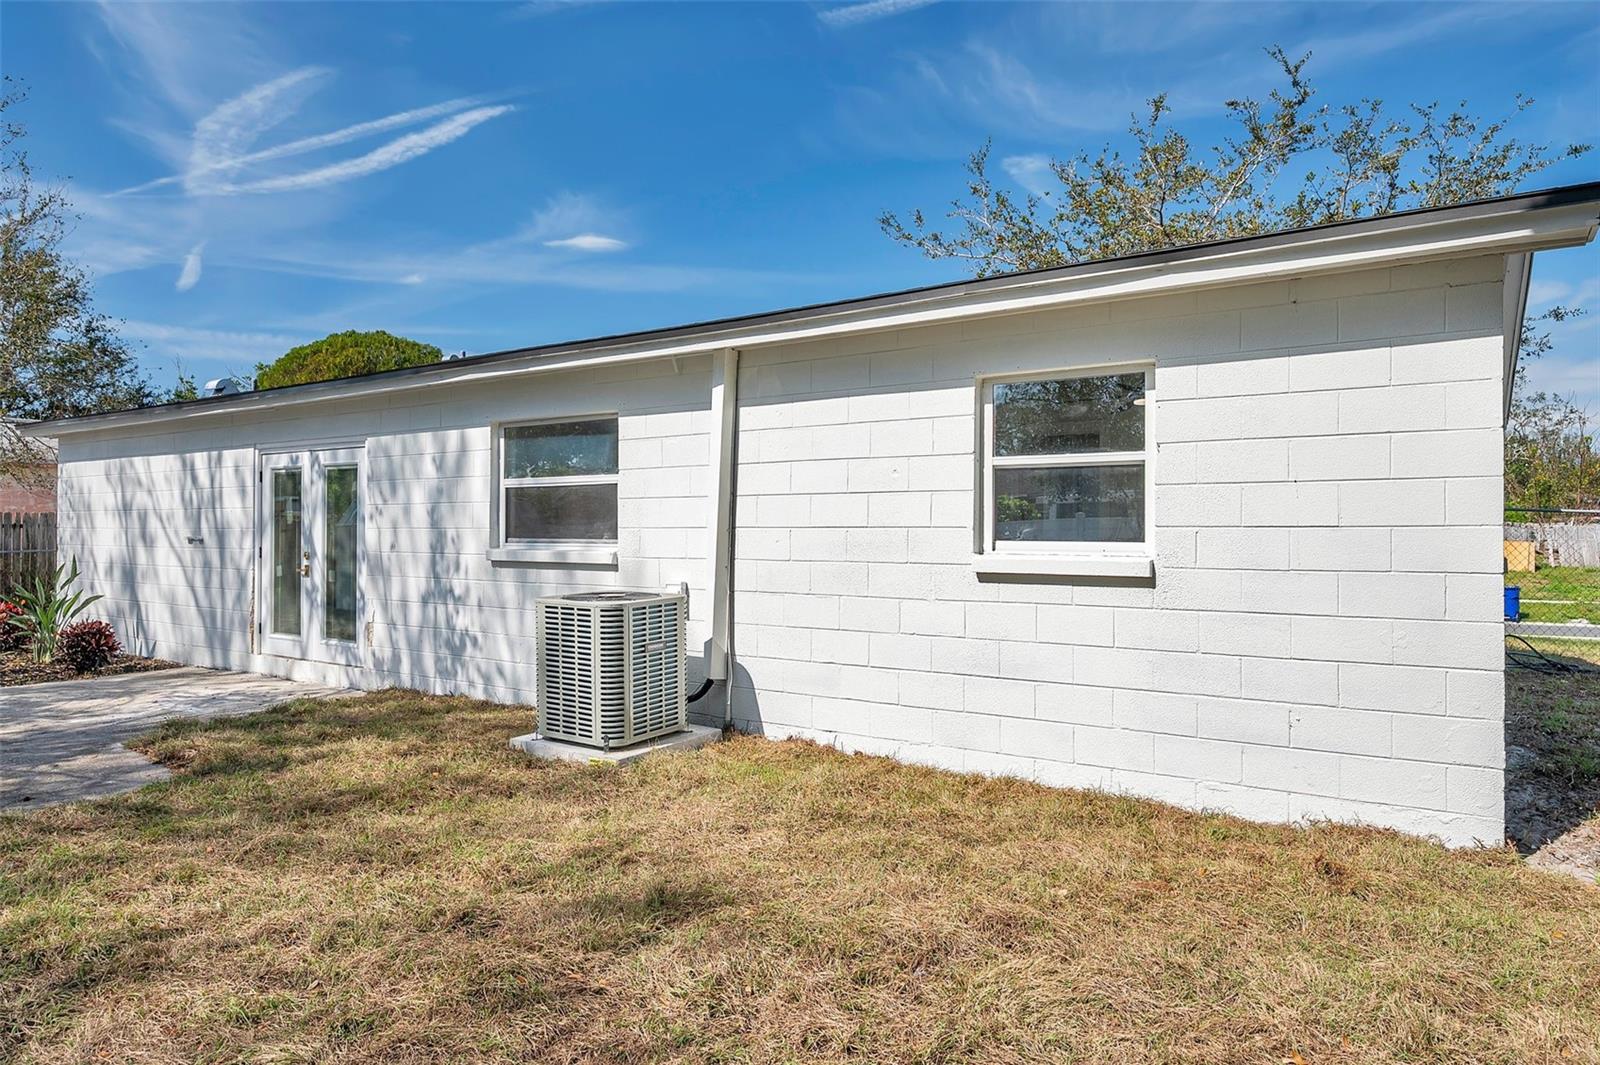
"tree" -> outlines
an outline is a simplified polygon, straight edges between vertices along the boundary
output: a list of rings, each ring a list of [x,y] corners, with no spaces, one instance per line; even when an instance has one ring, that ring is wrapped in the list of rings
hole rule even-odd
[[[0,474],[30,480],[48,467],[48,455],[16,434],[12,420],[66,417],[139,406],[157,398],[135,364],[133,353],[118,336],[114,321],[94,309],[88,274],[64,257],[61,246],[69,230],[72,208],[61,190],[36,184],[21,144],[26,129],[14,119],[14,109],[25,95],[7,78],[0,99]]]
[[[1503,195],[1557,162],[1590,152],[1590,144],[1528,144],[1509,135],[1510,121],[1534,101],[1518,95],[1509,117],[1487,122],[1466,113],[1464,102],[1446,114],[1437,102],[1411,105],[1401,118],[1390,118],[1381,100],[1367,99],[1334,107],[1320,104],[1304,70],[1310,54],[1292,60],[1280,47],[1268,50],[1284,81],[1263,100],[1238,98],[1224,104],[1234,130],[1211,147],[1197,148],[1173,123],[1165,95],[1150,98],[1146,112],[1131,119],[1129,156],[1109,146],[1050,161],[1051,188],[1041,191],[1016,190],[997,183],[989,174],[990,142],[970,155],[965,195],[952,201],[942,228],[917,209],[905,220],[887,211],[878,220],[887,236],[934,259],[961,259],[976,276],[1039,268]],[[1521,505],[1600,506],[1595,437],[1584,413],[1559,396],[1518,394],[1514,399],[1506,439],[1506,498]],[[1535,329],[1540,321],[1559,321],[1578,312],[1559,306],[1528,322],[1518,365],[1550,349],[1550,335]]]
[[[293,348],[270,364],[258,364],[256,386],[265,389],[361,375],[437,362],[444,355],[438,347],[390,334],[384,331],[359,332],[353,330],[330,335],[320,340]]]
[[[1464,104],[1446,114],[1437,102],[1411,106],[1404,119],[1387,118],[1382,101],[1367,99],[1333,108],[1319,104],[1304,71],[1310,53],[1294,61],[1279,47],[1267,52],[1283,73],[1284,84],[1263,99],[1228,100],[1224,107],[1236,130],[1209,148],[1198,149],[1173,125],[1165,94],[1150,99],[1145,115],[1134,117],[1128,131],[1133,149],[1129,158],[1109,145],[1049,163],[1055,186],[1044,192],[1015,191],[996,184],[987,171],[992,144],[986,144],[969,157],[966,195],[951,202],[947,216],[954,228],[939,228],[918,209],[904,222],[892,211],[878,219],[886,235],[934,259],[963,259],[979,277],[999,272],[1045,267],[1494,196],[1513,191],[1523,180],[1561,160],[1585,154],[1591,146],[1528,144],[1508,135],[1509,118],[1486,123],[1466,113]],[[1532,99],[1518,96],[1512,116],[1532,106]]]
[[[1600,508],[1600,442],[1587,413],[1566,398],[1542,392],[1527,393],[1523,386],[1525,375],[1519,372],[1514,381],[1505,441],[1505,498],[1508,506],[1535,509],[1558,508]],[[1549,330],[1539,328],[1543,323],[1567,321],[1584,313],[1578,309],[1556,307],[1525,320],[1518,365],[1544,356],[1554,346]]]

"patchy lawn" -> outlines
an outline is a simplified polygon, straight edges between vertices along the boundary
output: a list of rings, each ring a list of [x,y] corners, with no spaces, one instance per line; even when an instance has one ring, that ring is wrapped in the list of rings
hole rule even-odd
[[[1511,668],[1506,673],[1507,831],[1535,865],[1563,869],[1593,880],[1600,871],[1600,671],[1553,673]]]
[[[256,717],[170,727],[142,746],[177,770],[176,779],[127,796],[0,820],[0,1058],[45,1062],[122,1061],[1101,1062],[1600,1061],[1600,894],[1574,880],[1526,868],[1512,851],[1450,852],[1390,833],[1326,826],[1300,831],[1183,812],[1157,803],[951,774],[748,737],[620,770],[528,761],[503,749],[507,735],[527,730],[528,711],[392,691],[335,703],[296,703]]]
[[[29,653],[22,651],[0,651],[0,687],[78,679],[176,668],[178,663],[119,653],[111,662],[99,669],[80,674],[62,659],[43,664],[35,663]]]

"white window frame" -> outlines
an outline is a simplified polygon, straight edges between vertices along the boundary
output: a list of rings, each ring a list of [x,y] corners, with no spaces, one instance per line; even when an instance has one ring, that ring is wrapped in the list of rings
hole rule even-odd
[[[1154,498],[1155,437],[1154,428],[1155,365],[1149,360],[981,376],[977,382],[980,427],[975,521],[976,536],[974,566],[981,574],[1025,574],[1127,577],[1147,577],[1153,572],[1152,517]],[[1141,371],[1145,377],[1143,450],[998,457],[994,455],[994,386],[1022,381],[1112,376]],[[1141,541],[1003,541],[995,538],[994,471],[998,468],[1048,469],[1073,467],[1142,464],[1144,472],[1143,532]]]
[[[488,553],[491,561],[610,566],[617,565],[618,539],[513,539],[507,534],[505,494],[508,489],[523,487],[553,487],[609,484],[619,487],[618,510],[620,535],[620,481],[621,439],[619,414],[613,411],[492,422],[491,548]],[[618,443],[618,473],[538,477],[506,477],[504,473],[505,438],[508,430],[537,425],[561,424],[609,420],[616,426]]]

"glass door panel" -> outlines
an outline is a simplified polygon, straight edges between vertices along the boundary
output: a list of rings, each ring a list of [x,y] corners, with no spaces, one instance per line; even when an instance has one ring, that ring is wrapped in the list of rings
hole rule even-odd
[[[355,466],[331,466],[324,469],[324,524],[322,548],[324,563],[323,636],[328,640],[352,642],[356,640],[357,618],[357,574],[360,521],[358,471]]]
[[[271,631],[276,635],[297,636],[302,633],[302,567],[306,559],[303,538],[302,473],[298,468],[272,469],[271,478],[272,510]]]

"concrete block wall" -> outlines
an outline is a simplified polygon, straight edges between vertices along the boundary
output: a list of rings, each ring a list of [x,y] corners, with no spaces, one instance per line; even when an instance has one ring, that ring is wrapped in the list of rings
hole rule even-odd
[[[1352,819],[1467,843],[1502,839],[1503,689],[1500,611],[1502,260],[1488,257],[1245,286],[750,352],[741,357],[735,590],[735,715],[740,726],[953,768],[1124,791],[1265,820]],[[1148,429],[1158,442],[1151,519],[1154,580],[980,580],[973,571],[977,376],[1145,359],[1157,367]]]
[[[369,688],[394,685],[531,704],[536,690],[533,601],[541,595],[604,587],[657,588],[682,581],[690,584],[690,673],[698,678],[710,617],[707,533],[710,361],[699,359],[629,369],[565,373],[492,385],[442,387],[376,400],[196,422],[191,430],[64,437],[60,461],[60,548],[80,561],[83,587],[107,595],[92,611],[113,623],[130,649],[197,665],[260,671]],[[365,441],[365,599],[372,635],[362,666],[354,668],[256,654],[252,636],[259,451]],[[619,412],[619,565],[611,570],[490,563],[491,422],[612,411]]]

